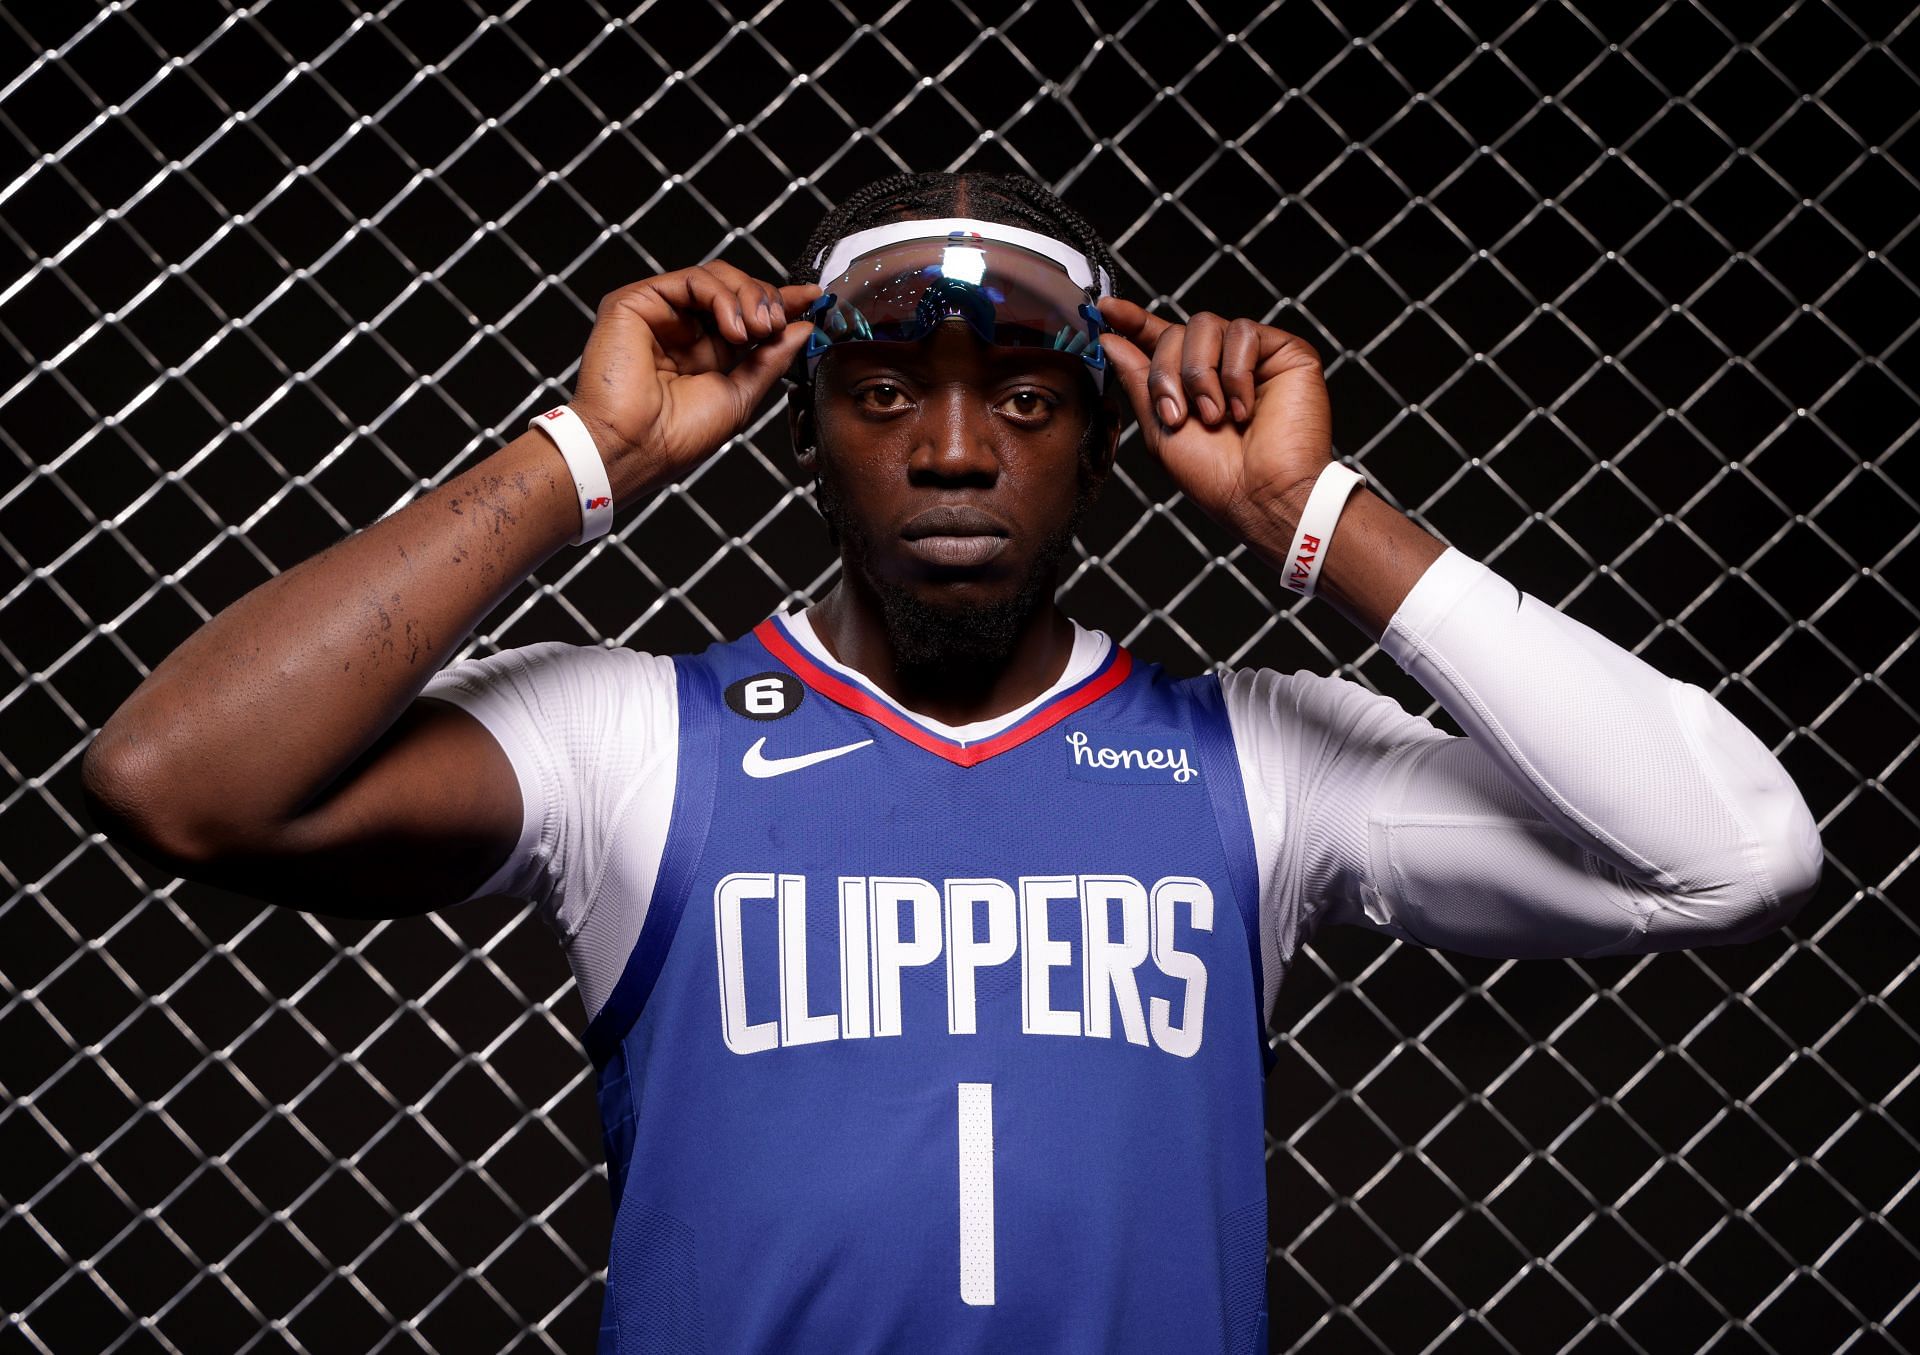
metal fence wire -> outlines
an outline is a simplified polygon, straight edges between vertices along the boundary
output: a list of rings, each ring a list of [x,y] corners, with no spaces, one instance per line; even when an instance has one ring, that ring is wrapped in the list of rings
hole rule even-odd
[[[1914,895],[1919,454],[1915,138],[1920,35],[1911,15],[1863,0],[1412,0],[1103,6],[994,0],[738,4],[429,0],[126,0],[0,7],[0,659],[0,1351],[587,1351],[594,1338],[610,1216],[578,999],[554,939],[527,905],[503,898],[378,926],[283,911],[170,877],[94,834],[77,793],[80,752],[138,679],[223,605],[494,449],[564,390],[600,294],[714,254],[772,275],[831,200],[899,168],[1014,168],[1056,186],[1114,242],[1128,289],[1171,313],[1250,314],[1310,335],[1327,354],[1338,448],[1436,533],[1728,704],[1781,754],[1819,816],[1830,859],[1822,890],[1790,929],[1754,945],[1580,962],[1475,960],[1331,929],[1291,974],[1268,1099],[1273,1349],[1319,1351],[1920,1351]],[[583,551],[562,551],[482,624],[467,654],[555,639],[671,652],[705,645],[831,583],[834,562],[773,410],[709,464]],[[1063,592],[1077,616],[1182,672],[1218,663],[1339,671],[1433,715],[1433,702],[1327,607],[1302,606],[1176,494],[1130,437]]]

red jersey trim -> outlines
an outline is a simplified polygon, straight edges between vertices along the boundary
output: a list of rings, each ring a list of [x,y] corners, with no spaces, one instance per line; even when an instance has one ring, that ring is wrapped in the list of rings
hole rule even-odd
[[[1121,685],[1132,670],[1131,653],[1117,643],[1108,665],[1085,682],[997,735],[963,746],[932,733],[877,698],[816,664],[794,644],[771,616],[752,632],[776,659],[787,665],[806,685],[837,704],[873,720],[916,745],[959,766],[970,767],[1028,741]]]

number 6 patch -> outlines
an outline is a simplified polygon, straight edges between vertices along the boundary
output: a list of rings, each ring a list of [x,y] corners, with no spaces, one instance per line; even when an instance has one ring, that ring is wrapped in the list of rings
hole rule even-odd
[[[785,673],[767,672],[737,680],[725,689],[724,698],[728,707],[736,713],[754,720],[767,721],[778,719],[790,714],[799,707],[804,695],[804,687],[794,676]]]

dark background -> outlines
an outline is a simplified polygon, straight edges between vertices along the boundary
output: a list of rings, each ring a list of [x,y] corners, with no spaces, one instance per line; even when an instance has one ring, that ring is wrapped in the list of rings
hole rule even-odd
[[[1373,3],[1104,6],[913,0],[861,17],[834,3],[478,6],[450,0],[145,1],[0,9],[0,518],[0,1351],[589,1350],[609,1217],[577,996],[550,933],[510,899],[380,926],[274,911],[161,873],[91,834],[76,785],[84,744],[147,670],[227,602],[499,446],[564,389],[601,293],[715,254],[767,276],[791,258],[827,202],[899,168],[1017,168],[1060,188],[1115,244],[1128,291],[1170,313],[1250,314],[1310,335],[1327,354],[1339,449],[1436,534],[1722,700],[1782,754],[1820,819],[1830,859],[1822,889],[1790,929],[1755,945],[1605,961],[1497,963],[1329,931],[1295,965],[1269,1098],[1273,1348],[1321,1351],[1917,1350],[1915,926],[1916,405],[1915,24],[1875,3]],[[831,583],[833,563],[773,410],[718,458],[587,550],[560,553],[479,628],[472,653],[549,639],[695,648]],[[1130,438],[1064,595],[1079,617],[1182,672],[1222,663],[1340,671],[1431,713],[1432,702],[1328,608],[1296,601],[1181,500]]]

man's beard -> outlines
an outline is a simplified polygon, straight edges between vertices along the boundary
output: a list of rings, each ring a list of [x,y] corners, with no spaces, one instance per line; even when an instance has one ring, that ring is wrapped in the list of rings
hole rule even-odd
[[[1091,453],[1098,423],[1082,439],[1077,465],[1078,481],[1073,509],[1065,525],[1043,541],[1026,577],[1012,596],[997,600],[946,605],[926,600],[905,587],[865,568],[872,538],[864,523],[855,518],[824,473],[816,482],[816,500],[834,543],[842,549],[843,569],[858,569],[878,599],[896,664],[903,669],[929,669],[955,664],[993,664],[1007,660],[1033,614],[1050,600],[1060,561],[1066,556],[1093,496]]]

